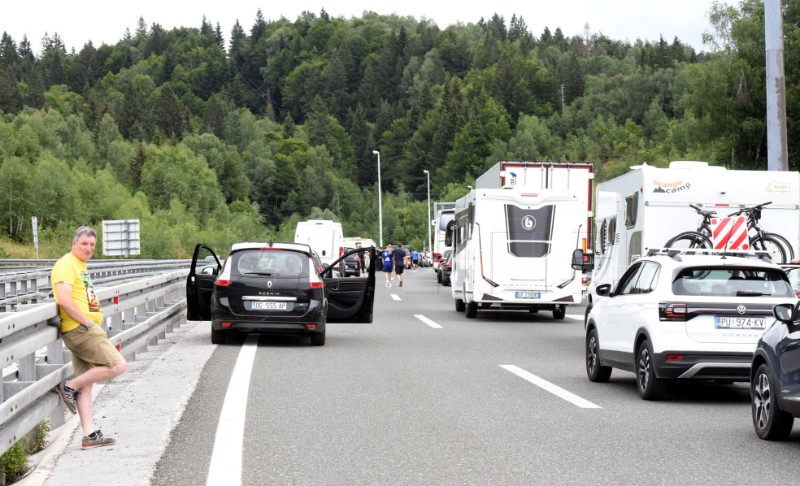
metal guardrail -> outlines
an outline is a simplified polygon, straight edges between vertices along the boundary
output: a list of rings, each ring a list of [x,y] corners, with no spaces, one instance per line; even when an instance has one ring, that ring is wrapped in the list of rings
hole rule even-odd
[[[0,314],[0,368],[16,365],[18,371],[4,379],[0,391],[0,454],[6,451],[44,419],[49,418],[52,428],[64,424],[64,408],[54,389],[56,385],[73,374],[71,354],[63,345],[58,328],[59,319],[56,303],[48,302],[43,304],[19,306],[16,312]],[[103,326],[113,344],[118,345],[126,360],[133,361],[137,352],[166,335],[175,325],[185,321],[186,306],[185,297],[185,279],[189,272],[188,268],[96,290],[105,315]],[[45,350],[44,358],[37,359],[37,352]]]
[[[50,275],[56,260],[9,260],[0,260],[0,311],[6,311],[13,310],[17,305],[43,302],[52,295],[50,280]],[[118,282],[125,279],[135,278],[188,268],[191,260],[102,260],[88,262],[87,267],[95,285],[101,285],[111,282]]]

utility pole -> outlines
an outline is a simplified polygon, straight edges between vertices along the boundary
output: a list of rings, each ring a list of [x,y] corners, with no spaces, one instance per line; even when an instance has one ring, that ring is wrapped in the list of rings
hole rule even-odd
[[[788,171],[788,153],[785,96],[784,51],[782,20],[782,0],[765,0],[765,27],[767,111],[767,151],[768,171]]]

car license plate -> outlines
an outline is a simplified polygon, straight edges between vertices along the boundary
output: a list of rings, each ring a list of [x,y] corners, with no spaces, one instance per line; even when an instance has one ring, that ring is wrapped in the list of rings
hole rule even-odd
[[[766,326],[766,317],[729,317],[715,316],[715,327],[718,329],[764,329]]]
[[[286,310],[288,305],[284,302],[273,302],[255,301],[251,303],[251,310]]]
[[[540,299],[541,297],[541,292],[523,291],[516,291],[515,294],[515,298],[520,299]]]

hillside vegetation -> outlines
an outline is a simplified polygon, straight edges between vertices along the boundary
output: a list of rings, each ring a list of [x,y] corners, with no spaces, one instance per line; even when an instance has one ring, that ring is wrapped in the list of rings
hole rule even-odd
[[[236,25],[227,35],[204,18],[197,26],[166,30],[143,19],[114,45],[88,43],[78,52],[67,52],[58,34],[45,38],[41,53],[33,53],[28,39],[14,39],[4,33],[0,39],[0,230],[7,240],[0,248],[5,257],[32,256],[31,216],[38,216],[41,258],[54,258],[66,251],[72,230],[81,223],[98,227],[103,219],[141,219],[142,258],[187,258],[198,240],[222,250],[235,240],[291,240],[296,222],[310,217],[341,220],[346,234],[378,238],[377,159],[372,150],[380,151],[385,241],[406,243],[420,249],[427,238],[426,170],[431,170],[431,200],[449,201],[463,195],[476,176],[499,160],[593,161],[600,181],[619,174],[635,164],[665,165],[671,160],[704,160],[736,169],[766,169],[765,74],[763,3],[747,0],[735,8],[717,4],[709,14],[714,31],[707,40],[708,51],[699,53],[677,39],[625,43],[586,29],[581,36],[565,37],[559,28],[533,34],[520,16],[442,27],[425,20],[366,12],[361,18],[334,18],[323,12],[267,22],[260,11],[250,26]],[[800,87],[798,83],[799,0],[784,0],[789,140],[797,140]],[[790,169],[800,166],[797,153],[790,148]]]

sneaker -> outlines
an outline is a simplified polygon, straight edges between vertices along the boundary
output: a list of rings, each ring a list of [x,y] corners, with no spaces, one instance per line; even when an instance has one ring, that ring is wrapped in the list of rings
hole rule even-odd
[[[65,381],[56,386],[56,390],[69,412],[73,414],[77,414],[77,407],[76,400],[78,395],[77,391],[67,386]]]
[[[388,282],[386,282],[385,285],[385,287],[388,287],[386,288],[390,287],[390,283]]]
[[[82,439],[82,449],[87,449],[97,447],[112,445],[116,443],[115,439],[111,437],[105,437],[99,429],[94,432],[88,436],[84,436]]]
[[[403,282],[402,279],[399,283],[399,287],[402,287],[403,286]]]

